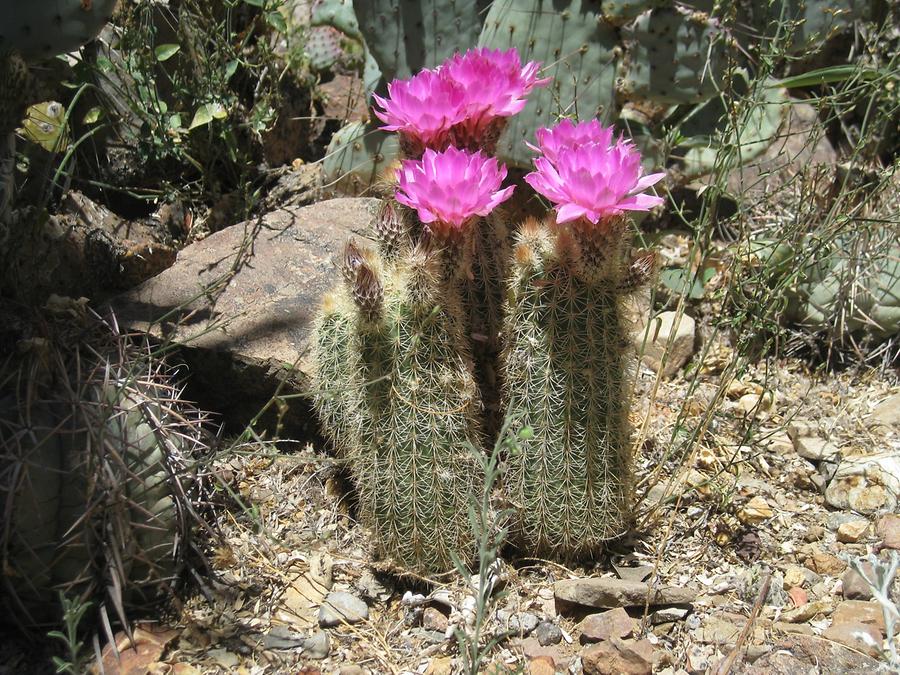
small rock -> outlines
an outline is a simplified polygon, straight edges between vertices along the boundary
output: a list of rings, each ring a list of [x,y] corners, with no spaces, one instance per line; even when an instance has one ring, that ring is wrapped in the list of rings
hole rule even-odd
[[[842,460],[826,490],[825,495],[827,503],[838,509],[845,510],[850,509],[859,513],[870,514],[880,510],[896,510],[900,497],[900,451],[888,451],[869,455],[849,457]]]
[[[218,648],[207,651],[206,656],[216,661],[216,663],[230,672],[240,664],[240,657],[224,648]]]
[[[773,407],[775,402],[775,396],[773,392],[768,391],[761,394],[753,393],[746,394],[740,397],[738,401],[738,405],[744,412],[749,413],[757,412],[761,413],[770,411]]]
[[[780,622],[774,622],[772,626],[773,630],[779,631],[786,634],[798,634],[813,635],[814,633],[812,627],[807,624],[794,624],[778,621]]]
[[[806,560],[805,565],[814,572],[821,575],[830,576],[838,576],[846,569],[847,565],[844,561],[829,553],[820,550],[816,548]]]
[[[840,525],[837,530],[837,541],[844,543],[856,543],[864,538],[869,528],[869,522],[865,520],[853,520],[855,521],[846,522]]]
[[[374,602],[385,602],[392,596],[394,591],[392,585],[383,581],[370,569],[366,569],[356,581],[355,586],[362,596]]]
[[[821,600],[814,601],[784,612],[781,616],[782,621],[789,623],[802,623],[808,621],[819,614],[830,614],[833,610],[833,606],[831,602]]]
[[[724,612],[705,617],[699,629],[695,632],[697,641],[705,644],[722,645],[733,645],[746,625],[747,618],[741,615]],[[759,641],[764,640],[765,632],[761,625],[757,624],[753,628],[753,639]]]
[[[881,541],[881,547],[900,550],[900,514],[889,513],[884,515],[877,521],[876,528],[876,534]]]
[[[809,543],[820,541],[823,537],[825,533],[825,528],[819,525],[811,525],[807,530],[804,536],[804,540]]]
[[[528,665],[528,671],[529,675],[555,675],[556,669],[554,661],[551,657],[545,655],[535,657],[529,660]]]
[[[517,642],[518,646],[526,658],[533,659],[540,657],[545,657],[551,659],[557,669],[567,669],[570,658],[563,653],[560,645],[541,646],[536,637],[530,637]]]
[[[794,586],[789,589],[787,593],[794,607],[798,607],[808,603],[808,593],[802,588],[798,586]]]
[[[860,623],[866,625],[873,626],[883,633],[885,630],[884,616],[880,606],[876,603],[857,600],[847,600],[838,603],[832,615],[832,625],[844,623]]]
[[[666,608],[662,608],[655,611],[650,615],[650,620],[653,625],[680,621],[686,617],[690,610],[686,608],[678,607],[670,607]],[[618,636],[622,638],[627,636]]]
[[[521,634],[526,636],[535,630],[539,623],[539,619],[535,614],[528,612],[523,612],[511,618],[510,625],[520,632]]]
[[[568,605],[575,604],[589,607],[608,608],[635,606],[643,607],[648,600],[650,605],[689,604],[696,598],[696,592],[689,588],[681,587],[668,587],[652,588],[647,583],[605,577],[564,580],[557,582],[554,586],[555,597],[558,611],[569,609]]]
[[[367,675],[367,671],[362,667],[353,663],[348,665],[342,666],[338,672],[338,675]]]
[[[831,442],[816,436],[810,436],[808,437],[799,437],[794,442],[794,448],[799,456],[814,462],[820,462],[834,457],[839,454],[840,450],[836,445]]]
[[[783,588],[786,590],[793,587],[802,587],[806,581],[805,568],[793,564],[786,567],[783,577]]]
[[[847,600],[870,600],[873,596],[872,589],[862,576],[851,567],[848,567],[842,578],[842,591],[843,597]],[[863,561],[861,566],[867,575],[872,575],[873,571],[871,563]]]
[[[684,366],[693,354],[696,328],[694,319],[684,313],[679,317],[677,312],[667,311],[652,319],[646,333],[646,340],[644,344],[645,326],[641,326],[635,334],[634,339],[638,350],[643,345],[642,359],[645,364],[665,378],[673,376],[680,368]],[[670,336],[674,334],[672,341],[669,345]]]
[[[304,656],[313,659],[319,660],[324,659],[329,655],[330,649],[330,639],[328,633],[324,631],[316,631],[306,638],[303,642],[302,647]]]
[[[562,639],[562,632],[558,625],[551,622],[544,621],[539,623],[535,631],[535,636],[541,646],[547,646],[559,643]]]
[[[873,626],[855,622],[845,622],[847,623],[834,624],[823,633],[822,637],[839,643],[875,658],[879,657],[881,652],[882,635],[880,631]]]
[[[440,611],[433,607],[426,607],[423,612],[422,617],[422,625],[425,629],[434,631],[445,632],[448,626],[448,618]]]
[[[267,649],[279,650],[284,649],[292,649],[302,646],[305,640],[304,636],[293,631],[287,626],[280,625],[272,628],[262,639],[263,646]]]
[[[588,615],[580,624],[582,643],[602,641],[611,639],[612,637],[621,638],[631,637],[635,633],[636,627],[635,620],[629,616],[625,609],[619,607],[605,612]]]
[[[807,419],[795,418],[788,423],[786,428],[786,432],[792,443],[796,443],[798,439],[808,437],[813,437],[817,435],[818,431],[818,425]]]
[[[333,627],[343,623],[354,624],[368,619],[369,612],[368,607],[364,601],[349,593],[341,591],[330,592],[320,608],[318,620],[321,627]]]
[[[772,509],[764,498],[760,496],[755,496],[742,507],[740,509],[737,514],[738,519],[745,524],[750,525],[757,525],[772,517],[774,513]]]
[[[610,640],[599,643],[586,648],[582,653],[583,675],[651,675],[654,663],[654,646],[647,640],[621,640],[615,637]]]
[[[776,645],[776,650],[786,650],[805,663],[816,667],[815,673],[853,673],[876,672],[878,661],[838,643],[824,640],[819,636],[811,636],[796,634],[787,637]]]
[[[448,657],[437,657],[432,659],[425,671],[424,675],[452,675],[453,669],[452,657],[446,656]]]
[[[900,393],[896,393],[883,401],[873,410],[871,417],[871,425],[874,426],[900,427]]]

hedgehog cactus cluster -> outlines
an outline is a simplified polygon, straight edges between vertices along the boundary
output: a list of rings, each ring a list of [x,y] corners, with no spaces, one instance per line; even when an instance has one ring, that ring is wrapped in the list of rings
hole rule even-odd
[[[524,430],[521,452],[507,458],[503,487],[519,514],[514,530],[518,544],[526,551],[568,558],[592,554],[625,527],[630,485],[626,340],[620,303],[641,279],[629,264],[627,212],[652,209],[663,199],[643,193],[664,175],[643,176],[637,149],[596,120],[563,123],[537,132],[535,170],[525,181],[554,205],[555,214],[514,227],[502,206],[515,189],[504,185],[507,170],[493,155],[502,126],[525,106],[527,95],[550,82],[538,76],[539,62],[522,63],[517,51],[481,48],[454,55],[434,68],[389,84],[386,97],[376,96],[376,114],[387,130],[398,133],[405,157],[395,172],[395,194],[383,202],[375,222],[378,251],[348,242],[342,265],[343,283],[326,298],[317,321],[315,403],[326,432],[348,464],[358,492],[360,518],[373,531],[378,554],[401,569],[426,576],[450,571],[456,561],[471,562],[476,552],[469,507],[481,501],[484,479],[478,454],[490,445],[498,409]]]

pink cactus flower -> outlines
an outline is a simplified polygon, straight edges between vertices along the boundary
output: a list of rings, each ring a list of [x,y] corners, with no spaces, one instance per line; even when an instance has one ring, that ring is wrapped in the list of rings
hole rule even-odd
[[[506,168],[495,159],[478,152],[472,153],[450,147],[440,153],[427,148],[420,160],[404,160],[397,172],[399,185],[396,195],[397,201],[415,209],[422,223],[439,225],[436,230],[462,229],[474,216],[486,216],[498,205],[511,196],[514,186],[501,189],[501,185],[506,176]]]
[[[458,53],[439,66],[438,71],[442,76],[460,85],[465,93],[465,105],[469,120],[480,120],[496,117],[508,117],[520,112],[526,103],[525,98],[535,87],[546,85],[552,78],[539,79],[536,75],[541,64],[531,61],[523,66],[516,48],[505,51],[480,48],[468,50],[464,55]]]
[[[384,130],[401,132],[412,144],[441,149],[449,143],[448,133],[452,126],[461,121],[466,115],[465,92],[461,87],[432,70],[424,70],[407,80],[395,80],[388,85],[389,98],[384,98],[376,94],[372,96],[377,105],[374,109],[375,115],[385,123]]]
[[[663,198],[642,193],[665,176],[664,172],[642,176],[639,152],[631,143],[620,138],[613,144],[611,130],[585,123],[577,125],[562,122],[563,126],[537,133],[541,150],[548,149],[544,156],[534,160],[536,171],[526,175],[525,180],[538,192],[554,203],[557,209],[557,224],[584,219],[595,225],[601,220],[620,215],[625,211],[646,211],[664,202]],[[597,140],[585,142],[590,136]]]
[[[527,146],[540,153],[551,162],[555,162],[560,151],[564,149],[569,149],[591,143],[599,144],[606,147],[611,145],[613,141],[613,127],[604,127],[599,120],[595,119],[576,123],[569,119],[564,119],[551,129],[543,128],[537,130],[536,135],[538,142],[538,147],[526,142]]]

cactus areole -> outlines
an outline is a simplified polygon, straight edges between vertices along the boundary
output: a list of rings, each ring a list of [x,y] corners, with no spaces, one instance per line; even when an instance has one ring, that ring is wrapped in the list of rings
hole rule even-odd
[[[555,215],[517,225],[510,222],[501,205],[512,196],[513,186],[503,186],[507,169],[492,156],[504,122],[523,109],[528,93],[549,82],[538,77],[539,63],[522,64],[515,49],[504,51],[483,48],[452,56],[444,63],[388,86],[388,97],[374,97],[384,130],[398,132],[404,158],[395,172],[396,194],[381,205],[375,226],[377,252],[349,243],[344,254],[343,283],[325,300],[316,325],[314,399],[326,432],[349,463],[359,495],[361,520],[373,531],[377,553],[403,571],[429,575],[451,571],[455,561],[472,562],[476,550],[469,509],[483,501],[484,477],[477,454],[490,448],[501,410],[534,433],[520,435],[520,451],[508,457],[501,487],[519,511],[512,532],[523,553],[571,558],[592,554],[627,527],[632,465],[628,425],[628,366],[622,300],[653,268],[652,253],[632,262],[628,254],[627,212],[650,210],[664,201],[646,192],[665,174],[644,175],[636,147],[596,120],[563,123],[537,131],[535,169],[524,180],[553,204]]]

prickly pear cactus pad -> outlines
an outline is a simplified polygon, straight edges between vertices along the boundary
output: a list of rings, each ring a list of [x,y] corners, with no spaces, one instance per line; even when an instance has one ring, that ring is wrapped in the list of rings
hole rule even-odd
[[[353,195],[363,194],[372,184],[384,179],[397,160],[399,147],[396,135],[384,132],[371,123],[351,122],[334,135],[327,150],[323,165],[323,187],[327,193],[336,192]]]
[[[510,468],[506,486],[521,512],[515,534],[520,547],[531,555],[547,555],[569,559],[597,554],[605,541],[627,530],[632,468],[628,426],[628,360],[622,301],[641,279],[630,271],[647,265],[632,266],[627,258],[627,211],[643,211],[662,203],[660,198],[642,193],[665,175],[641,176],[640,156],[629,142],[613,142],[612,130],[595,121],[576,124],[567,121],[538,133],[539,156],[535,161],[536,171],[525,177],[528,184],[556,205],[555,217],[522,225],[514,251],[504,332],[506,340],[503,368],[509,410],[521,427],[530,427],[533,433],[521,442],[521,452],[509,458]]]
[[[725,72],[733,41],[717,20],[705,13],[679,6],[652,10],[642,14],[622,31],[628,51],[622,65],[622,76],[617,85],[620,95],[627,99],[651,99],[659,103],[696,103],[707,99],[723,88],[719,80]]]
[[[407,77],[423,68],[432,68],[464,46],[474,44],[480,31],[486,3],[482,0],[355,0],[353,4],[360,28],[368,47],[378,64],[386,82]]]
[[[575,117],[583,119],[598,117],[609,123],[617,117],[617,107],[615,93],[616,70],[620,52],[618,33],[614,27],[603,19],[597,3],[584,0],[560,3],[549,0],[494,0],[488,13],[478,42],[480,46],[504,49],[515,47],[523,59],[543,63],[542,76],[553,78],[551,86],[533,92],[523,111],[509,121],[498,145],[497,154],[504,162],[521,167],[530,165],[532,155],[523,142],[533,138],[538,128],[549,126],[561,117]]]
[[[0,52],[15,48],[26,60],[37,60],[74,51],[95,37],[112,16],[118,0],[37,0],[33,2],[6,1],[0,4]]]
[[[59,624],[58,592],[92,602],[110,620],[126,623],[128,613],[171,593],[188,560],[203,485],[201,459],[209,448],[202,415],[181,399],[164,364],[134,346],[74,301],[56,303],[66,318],[36,324],[18,344],[24,356],[9,359],[2,365],[0,397],[0,513],[3,519],[0,547],[4,568],[0,600],[7,619],[27,629]],[[80,313],[81,318],[73,322],[71,313]]]

